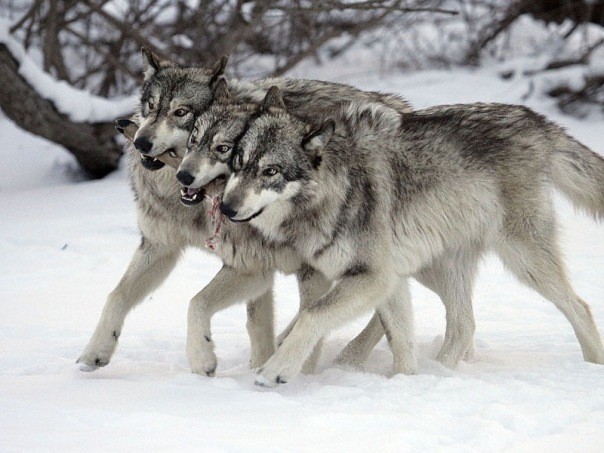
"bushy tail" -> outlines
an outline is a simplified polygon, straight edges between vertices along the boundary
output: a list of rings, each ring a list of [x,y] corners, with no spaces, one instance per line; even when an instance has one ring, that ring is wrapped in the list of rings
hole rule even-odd
[[[597,154],[560,130],[556,139],[556,147],[551,172],[551,178],[554,185],[559,190],[577,207],[591,215],[597,220],[604,221],[604,158]]]

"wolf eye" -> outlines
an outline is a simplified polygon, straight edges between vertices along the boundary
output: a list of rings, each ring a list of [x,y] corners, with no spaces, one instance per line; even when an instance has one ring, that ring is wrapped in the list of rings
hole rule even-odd
[[[227,145],[221,144],[222,145],[217,145],[215,149],[216,149],[216,151],[223,154],[227,152],[231,149],[231,147]]]
[[[272,167],[268,167],[263,170],[262,175],[268,177],[275,176],[280,171],[275,167],[270,166]]]
[[[155,106],[153,102],[154,101],[149,100],[151,101],[148,101],[148,106],[149,110],[153,110]]]
[[[175,116],[179,117],[183,117],[189,113],[188,110],[184,109],[180,108],[182,109],[177,109],[174,113]]]

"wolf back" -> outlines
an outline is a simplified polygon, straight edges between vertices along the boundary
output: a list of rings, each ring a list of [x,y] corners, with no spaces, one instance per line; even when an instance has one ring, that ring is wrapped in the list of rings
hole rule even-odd
[[[443,254],[463,252],[478,260],[485,250],[493,250],[519,279],[554,303],[572,324],[586,361],[604,363],[604,348],[587,304],[574,293],[568,282],[556,242],[556,226],[549,186],[554,185],[580,207],[601,220],[604,214],[604,160],[563,132],[559,127],[525,107],[496,104],[440,107],[417,113],[396,113],[377,104],[354,103],[332,114],[337,118],[310,125],[279,110],[279,105],[253,122],[240,142],[234,166],[237,171],[227,183],[224,201],[234,220],[247,220],[270,239],[283,242],[297,250],[304,259],[331,279],[339,280],[338,288],[323,296],[314,307],[301,313],[291,333],[263,369],[261,381],[271,384],[291,378],[314,338],[369,307],[395,287],[395,282],[412,274]],[[467,306],[457,316],[470,316]]]

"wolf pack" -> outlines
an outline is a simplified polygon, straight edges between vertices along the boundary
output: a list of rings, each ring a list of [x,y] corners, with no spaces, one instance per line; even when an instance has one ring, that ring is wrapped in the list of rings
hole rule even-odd
[[[558,246],[552,189],[556,189],[576,207],[600,221],[604,220],[604,159],[543,116],[523,106],[481,103],[438,106],[416,111],[399,95],[364,91],[348,85],[315,80],[271,78],[245,82],[225,78],[226,56],[210,68],[181,67],[142,49],[144,79],[137,111],[131,118],[117,120],[117,128],[127,139],[129,178],[135,197],[141,241],[120,281],[108,297],[96,329],[78,361],[80,370],[91,371],[110,363],[128,313],[167,278],[185,249],[196,246],[218,256],[224,264],[215,277],[191,299],[188,311],[186,353],[192,372],[213,377],[218,366],[211,326],[212,315],[238,302],[246,302],[251,368],[257,371],[256,384],[271,387],[316,370],[323,339],[334,329],[373,309],[368,325],[339,353],[337,363],[361,365],[384,335],[392,352],[394,373],[417,373],[409,279],[413,278],[439,296],[447,313],[444,341],[436,359],[449,368],[474,355],[473,287],[481,257],[494,252],[513,275],[557,307],[573,327],[585,361],[604,365],[604,346],[588,305],[572,290]],[[275,337],[273,288],[276,271],[297,276],[300,305],[296,316],[279,336]]]

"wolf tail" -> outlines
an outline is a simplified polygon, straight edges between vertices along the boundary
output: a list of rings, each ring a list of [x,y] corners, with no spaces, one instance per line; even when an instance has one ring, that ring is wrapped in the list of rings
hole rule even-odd
[[[597,220],[604,221],[604,158],[562,131],[559,131],[555,140],[556,146],[551,171],[551,179],[555,187],[559,190],[577,207],[591,215]]]

